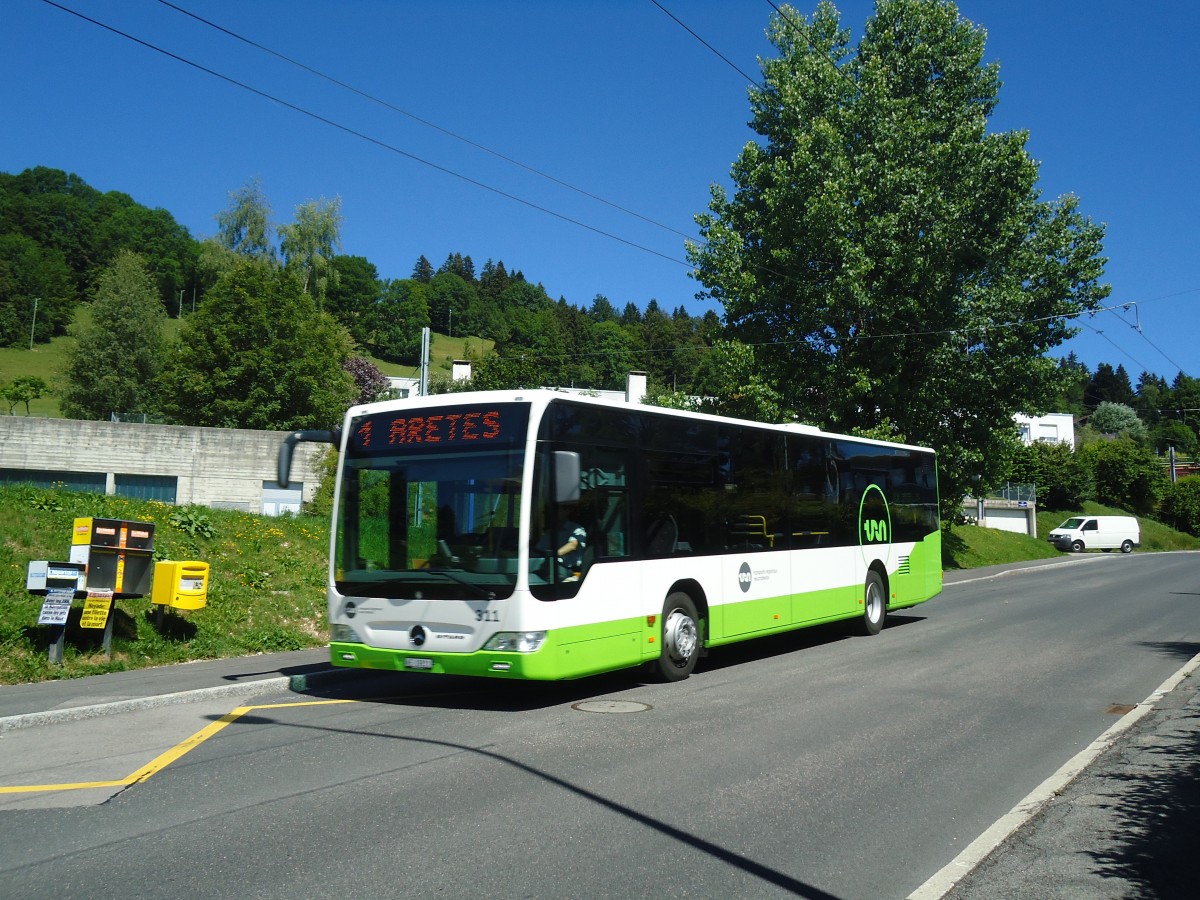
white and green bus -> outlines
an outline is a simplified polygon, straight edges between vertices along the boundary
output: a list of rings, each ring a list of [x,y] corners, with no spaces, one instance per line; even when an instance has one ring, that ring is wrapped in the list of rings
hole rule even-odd
[[[543,680],[569,679],[646,663],[669,681],[687,678],[708,648],[836,620],[852,620],[865,635],[879,633],[887,612],[924,602],[941,590],[941,551],[935,454],[926,448],[836,435],[800,425],[776,426],[542,390],[446,394],[352,407],[339,432],[296,432],[280,447],[279,480],[286,487],[294,442],[325,439],[340,447],[327,589],[332,661],[337,666]]]

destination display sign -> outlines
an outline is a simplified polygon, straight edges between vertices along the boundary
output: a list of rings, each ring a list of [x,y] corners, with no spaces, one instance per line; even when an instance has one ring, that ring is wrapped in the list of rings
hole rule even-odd
[[[348,444],[349,453],[356,456],[390,453],[407,448],[455,449],[513,442],[523,439],[528,421],[528,405],[521,403],[498,403],[487,405],[454,406],[442,408],[432,407],[416,410],[395,410],[358,417],[352,422]]]

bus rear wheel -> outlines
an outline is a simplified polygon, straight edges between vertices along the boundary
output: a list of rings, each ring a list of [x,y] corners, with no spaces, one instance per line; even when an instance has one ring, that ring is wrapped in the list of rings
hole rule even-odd
[[[701,632],[700,619],[692,598],[685,593],[677,592],[667,597],[663,611],[661,652],[656,664],[657,674],[667,681],[679,681],[687,678],[694,670],[701,651]]]
[[[874,571],[868,571],[865,582],[863,600],[864,609],[859,624],[859,629],[862,634],[870,636],[878,634],[882,629],[886,613],[886,596],[882,580],[878,573]]]

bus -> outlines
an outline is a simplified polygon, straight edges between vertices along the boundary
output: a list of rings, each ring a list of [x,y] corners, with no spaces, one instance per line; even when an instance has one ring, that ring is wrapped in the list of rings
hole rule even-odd
[[[328,441],[339,449],[327,586],[331,661],[335,666],[556,681],[644,665],[666,681],[685,679],[710,648],[843,619],[867,636],[879,633],[887,613],[926,601],[941,591],[942,569],[935,453],[922,447],[844,436],[797,424],[771,425],[539,389],[446,394],[352,406],[338,431],[301,431],[288,435],[279,451],[279,483],[286,488],[296,441]]]

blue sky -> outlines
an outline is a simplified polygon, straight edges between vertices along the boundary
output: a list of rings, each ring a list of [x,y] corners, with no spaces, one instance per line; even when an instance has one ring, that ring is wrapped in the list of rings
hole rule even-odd
[[[390,2],[386,0],[176,0],[177,5],[439,126],[608,202],[602,203],[319,79],[152,0],[59,0],[67,7],[342,126],[333,127],[36,0],[4,0],[0,12],[0,172],[42,165],[75,172],[100,191],[121,190],[147,206],[166,208],[198,238],[212,234],[230,192],[258,176],[280,223],[307,199],[342,197],[343,252],[368,257],[386,278],[407,277],[422,253],[437,266],[453,251],[471,255],[478,268],[490,257],[543,283],[550,295],[583,306],[601,293],[619,307],[650,301],[703,313],[681,246],[714,181],[727,184],[730,165],[750,135],[745,73],[758,77],[757,57],[773,51],[762,35],[772,10],[766,0],[658,0],[722,56],[717,55],[649,0]],[[1130,304],[1084,321],[1082,333],[1053,355],[1072,350],[1093,369],[1098,363],[1123,364],[1133,380],[1145,369],[1172,380],[1178,371],[1200,376],[1198,173],[1200,64],[1192,46],[1200,27],[1200,3],[1173,0],[1141,6],[1107,0],[961,0],[960,12],[988,30],[987,60],[1000,62],[1003,86],[992,130],[1028,129],[1044,197],[1076,193],[1084,213],[1107,224],[1109,305]],[[870,0],[841,0],[842,21],[857,35],[874,7]]]

